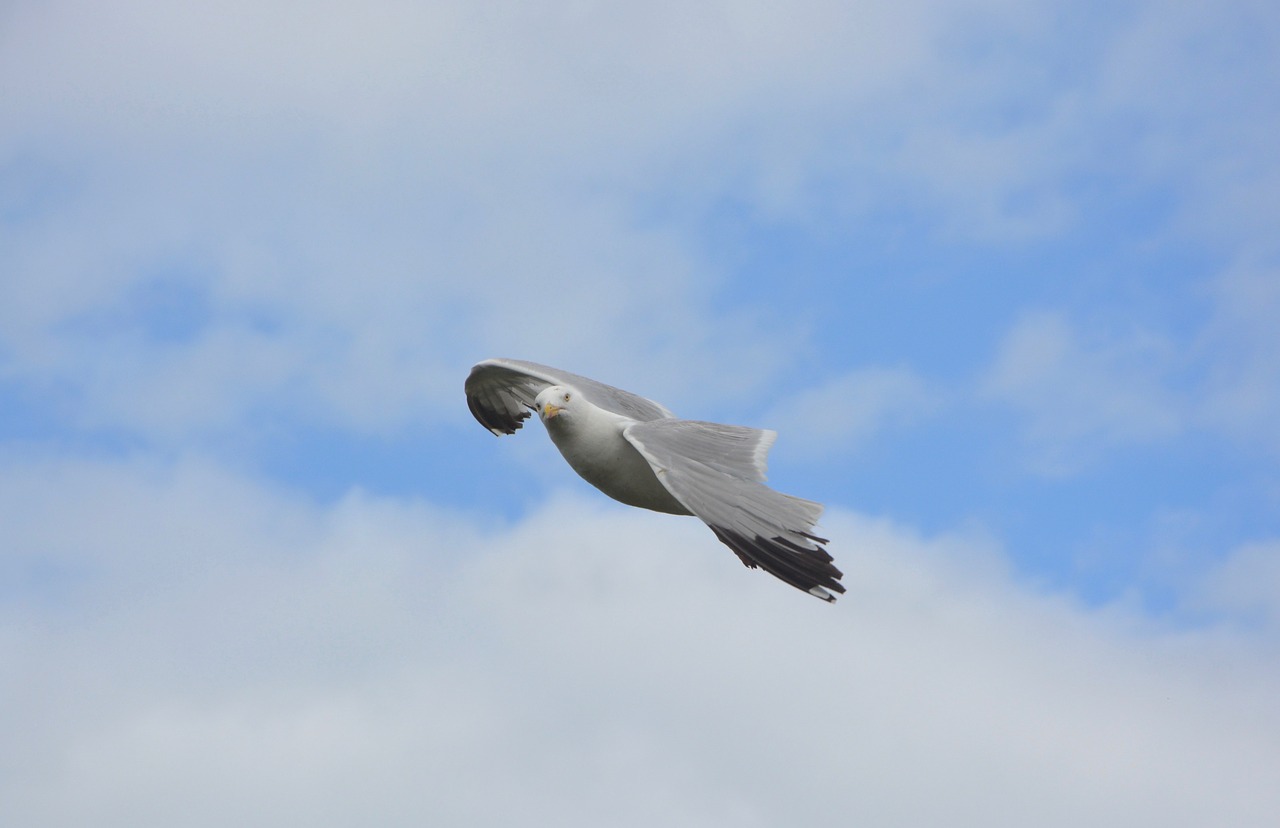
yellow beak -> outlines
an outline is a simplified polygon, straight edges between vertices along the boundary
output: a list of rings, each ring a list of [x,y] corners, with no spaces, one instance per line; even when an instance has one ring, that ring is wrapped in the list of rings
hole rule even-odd
[[[543,419],[551,419],[558,415],[562,408],[553,404],[548,402],[543,405]]]

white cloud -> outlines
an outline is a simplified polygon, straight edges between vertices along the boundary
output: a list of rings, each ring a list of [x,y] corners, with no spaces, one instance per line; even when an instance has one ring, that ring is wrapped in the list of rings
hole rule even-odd
[[[1139,331],[1124,335],[1082,335],[1063,314],[1047,312],[1024,313],[1006,336],[980,390],[984,397],[1011,405],[1026,417],[1022,437],[1030,450],[1032,464],[1047,473],[1070,473],[1096,460],[1099,453],[1119,445],[1149,443],[1170,438],[1185,428],[1186,404],[1169,391],[1166,381],[1176,362],[1172,347],[1163,338]]]
[[[1280,804],[1272,781],[1280,768],[1275,641],[1258,632],[1180,632],[1143,623],[1119,610],[1090,611],[1011,581],[991,543],[962,536],[920,538],[899,525],[830,513],[827,527],[851,592],[832,608],[742,567],[695,522],[559,498],[510,527],[460,521],[426,504],[353,495],[325,508],[191,460],[174,468],[137,464],[93,466],[33,459],[6,463],[0,488],[6,579],[39,579],[43,588],[6,594],[0,607],[3,696],[0,788],[9,818],[24,824],[271,824],[301,818],[314,825],[531,823],[584,824],[808,824],[838,816],[872,824],[1099,825],[1265,825]]]
[[[633,9],[603,3],[551,9],[513,3],[498,15],[458,3],[369,3],[357,9],[344,4],[265,3],[187,3],[182,10],[143,0],[105,9],[81,2],[58,2],[23,8],[15,16],[5,52],[8,66],[28,82],[9,103],[37,124],[88,121],[131,139],[183,130],[223,139],[302,117],[336,127],[348,135],[387,134],[406,129],[427,140],[443,138],[451,154],[463,149],[448,139],[469,136],[482,157],[510,144],[512,130],[520,127],[540,152],[593,159],[671,140],[674,134],[699,141],[753,107],[785,104],[804,114],[832,101],[833,91],[841,103],[894,90],[904,75],[933,60],[931,43],[954,15],[973,15],[1008,3],[975,2],[958,11],[935,2],[874,4],[854,10],[826,1],[798,3],[789,14],[768,6],[655,4]]]

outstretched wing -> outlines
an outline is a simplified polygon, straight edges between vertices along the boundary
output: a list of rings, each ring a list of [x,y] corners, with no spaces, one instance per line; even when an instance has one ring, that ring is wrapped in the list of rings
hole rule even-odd
[[[543,389],[552,385],[569,385],[575,388],[597,407],[640,421],[647,421],[674,417],[670,411],[656,402],[576,374],[531,362],[506,359],[489,359],[474,365],[465,383],[465,391],[470,411],[482,425],[496,435],[513,434],[529,416],[536,396]]]
[[[821,504],[776,492],[763,484],[766,454],[775,437],[775,432],[696,421],[667,419],[633,424],[625,429],[624,436],[649,462],[662,484],[687,508],[707,524],[721,541],[731,548],[748,568],[759,567],[789,584],[830,602],[836,599],[829,591],[846,592],[838,580],[843,576],[823,546],[827,541],[810,533],[823,509]]]

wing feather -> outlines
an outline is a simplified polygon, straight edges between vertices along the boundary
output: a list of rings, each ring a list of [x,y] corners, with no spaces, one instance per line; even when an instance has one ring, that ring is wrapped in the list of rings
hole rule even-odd
[[[823,509],[821,504],[777,492],[764,485],[764,457],[774,438],[773,432],[703,422],[670,419],[632,424],[623,434],[649,462],[668,491],[705,523],[750,568],[760,567],[789,584],[829,601],[836,600],[827,590],[843,593],[842,574],[823,545],[828,541],[810,532]]]
[[[513,434],[529,416],[537,393],[552,385],[569,385],[575,388],[597,407],[640,421],[646,421],[674,417],[672,413],[659,403],[576,374],[536,363],[509,359],[489,359],[476,364],[471,370],[464,387],[469,409],[479,423],[496,435]]]

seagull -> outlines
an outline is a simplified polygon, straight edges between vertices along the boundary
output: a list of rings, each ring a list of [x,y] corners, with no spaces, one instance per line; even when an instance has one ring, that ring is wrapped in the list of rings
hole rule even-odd
[[[818,503],[783,494],[764,485],[767,453],[777,437],[774,431],[681,419],[657,402],[576,374],[532,362],[508,359],[488,359],[474,365],[465,383],[466,403],[477,421],[496,436],[514,434],[535,411],[564,458],[581,477],[608,496],[627,505],[675,515],[696,516],[749,568],[760,568],[792,586],[830,603],[846,590],[839,580],[843,575],[823,546],[829,541],[811,533],[824,507]]]

